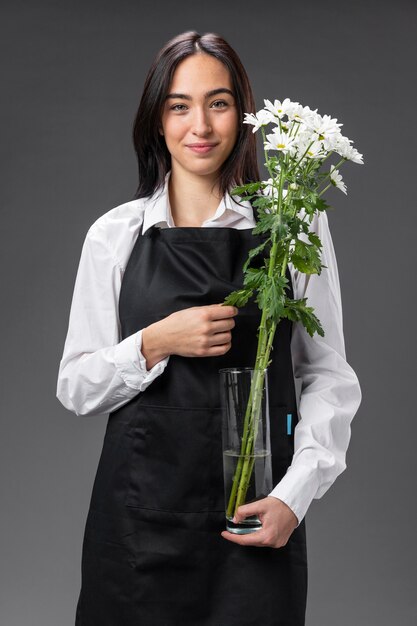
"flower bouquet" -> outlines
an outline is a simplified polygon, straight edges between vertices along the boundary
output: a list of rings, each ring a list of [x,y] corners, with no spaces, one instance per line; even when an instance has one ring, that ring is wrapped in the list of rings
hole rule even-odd
[[[276,329],[282,317],[303,324],[310,336],[316,333],[324,337],[324,331],[312,307],[307,306],[307,299],[290,299],[286,292],[288,281],[286,274],[287,265],[291,262],[298,271],[308,274],[320,274],[323,267],[320,256],[322,245],[318,235],[310,229],[314,214],[330,208],[322,196],[332,185],[346,194],[346,186],[339,172],[340,166],[346,161],[363,164],[362,155],[352,146],[353,142],[340,132],[341,123],[327,115],[323,115],[287,98],[281,102],[264,100],[265,107],[255,114],[245,113],[244,123],[253,125],[253,132],[262,131],[266,167],[269,174],[268,180],[249,183],[232,189],[231,193],[250,199],[260,218],[252,234],[267,233],[263,243],[250,251],[243,268],[244,281],[242,289],[229,293],[223,304],[243,307],[253,296],[262,313],[258,334],[257,352],[239,439],[240,449],[233,474],[229,473],[231,484],[225,487],[228,500],[225,517],[230,521],[240,505],[245,503],[255,460],[255,442],[258,437],[267,370]],[[265,255],[263,267],[250,267],[251,260],[264,250],[269,245],[269,255]],[[339,157],[335,165],[329,165],[328,159],[334,154]],[[264,128],[272,124],[271,132],[267,135]]]

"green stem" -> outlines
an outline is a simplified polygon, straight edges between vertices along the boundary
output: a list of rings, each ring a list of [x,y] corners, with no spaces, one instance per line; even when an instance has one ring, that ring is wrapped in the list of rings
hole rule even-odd
[[[238,507],[245,502],[246,495],[253,469],[255,458],[255,445],[258,429],[263,392],[265,373],[267,368],[278,321],[271,322],[266,338],[264,332],[259,338],[254,376],[252,380],[248,403],[246,409],[240,456],[234,477],[227,510],[228,517],[236,514]],[[277,246],[276,235],[271,251],[268,273],[271,277],[275,269],[275,261]],[[285,274],[287,265],[288,249],[287,249],[281,270],[281,275]],[[263,309],[260,328],[265,329],[267,312]]]
[[[318,198],[319,197],[332,186],[332,183],[330,183],[318,194]]]
[[[244,502],[254,465],[254,450],[259,422],[259,417],[263,394],[265,372],[269,364],[269,358],[278,321],[273,322],[267,330],[267,311],[263,309],[259,329],[258,345],[253,378],[251,384],[248,402],[246,407],[240,453],[234,476],[226,514],[230,517],[237,512],[238,507]],[[278,246],[277,235],[273,232],[268,271],[268,277],[274,276]],[[285,169],[281,166],[278,194],[278,214],[282,214],[282,186]],[[266,163],[270,176],[274,178],[267,152],[264,148]],[[281,273],[286,271],[287,257],[286,252]],[[265,134],[262,126],[261,131],[265,142]]]
[[[336,169],[340,167],[347,159],[343,158],[331,169]],[[331,183],[325,187],[318,195],[319,195],[319,197],[333,184]],[[330,170],[325,177],[321,180],[321,184],[322,183],[327,179],[330,178]],[[324,162],[325,159],[324,158],[322,162]]]
[[[294,171],[304,158],[312,144],[315,142],[313,140],[307,147],[304,153],[301,157],[291,168],[287,173],[289,175]]]

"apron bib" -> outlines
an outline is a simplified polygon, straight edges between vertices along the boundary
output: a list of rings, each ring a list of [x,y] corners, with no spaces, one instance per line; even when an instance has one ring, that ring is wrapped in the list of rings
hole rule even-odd
[[[224,497],[219,369],[226,367],[254,367],[261,314],[256,303],[250,302],[235,317],[231,349],[223,356],[188,358],[172,354],[163,373],[146,389],[109,416],[101,455],[94,483],[83,542],[81,591],[77,607],[76,626],[304,626],[307,586],[307,562],[305,520],[296,528],[286,545],[280,548],[243,546],[225,540],[220,534],[225,528],[225,501]],[[252,235],[252,229],[205,227],[178,227],[161,229],[154,226],[144,234],[139,233],[123,277],[119,301],[119,312],[122,339],[178,310],[222,302],[228,293],[243,286],[243,266],[250,250],[264,241],[267,235]],[[290,347],[292,323],[284,318],[277,327],[268,374],[273,485],[277,484],[291,463],[294,451],[294,428],[298,420]],[[256,268],[263,264],[261,253],[250,264]],[[293,297],[290,272],[287,268],[289,296]],[[292,427],[288,432],[287,414],[292,414]]]

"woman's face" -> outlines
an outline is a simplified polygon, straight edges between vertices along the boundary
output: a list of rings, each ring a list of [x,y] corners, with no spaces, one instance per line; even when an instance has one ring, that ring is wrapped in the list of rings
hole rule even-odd
[[[220,61],[210,55],[198,53],[182,60],[176,69],[166,99],[161,120],[162,128],[159,132],[164,134],[165,141],[171,156],[173,170],[178,168],[191,173],[204,176],[216,174],[233,149],[238,135],[238,114],[233,93],[233,88],[229,71]],[[216,144],[211,148],[193,149],[190,144]],[[219,89],[217,93],[207,93]]]

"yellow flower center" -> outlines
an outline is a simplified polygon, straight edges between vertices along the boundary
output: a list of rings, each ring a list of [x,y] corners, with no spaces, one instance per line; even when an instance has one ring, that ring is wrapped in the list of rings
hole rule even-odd
[[[283,149],[285,148],[285,144],[279,143],[281,144],[277,144],[277,148],[279,149]]]

